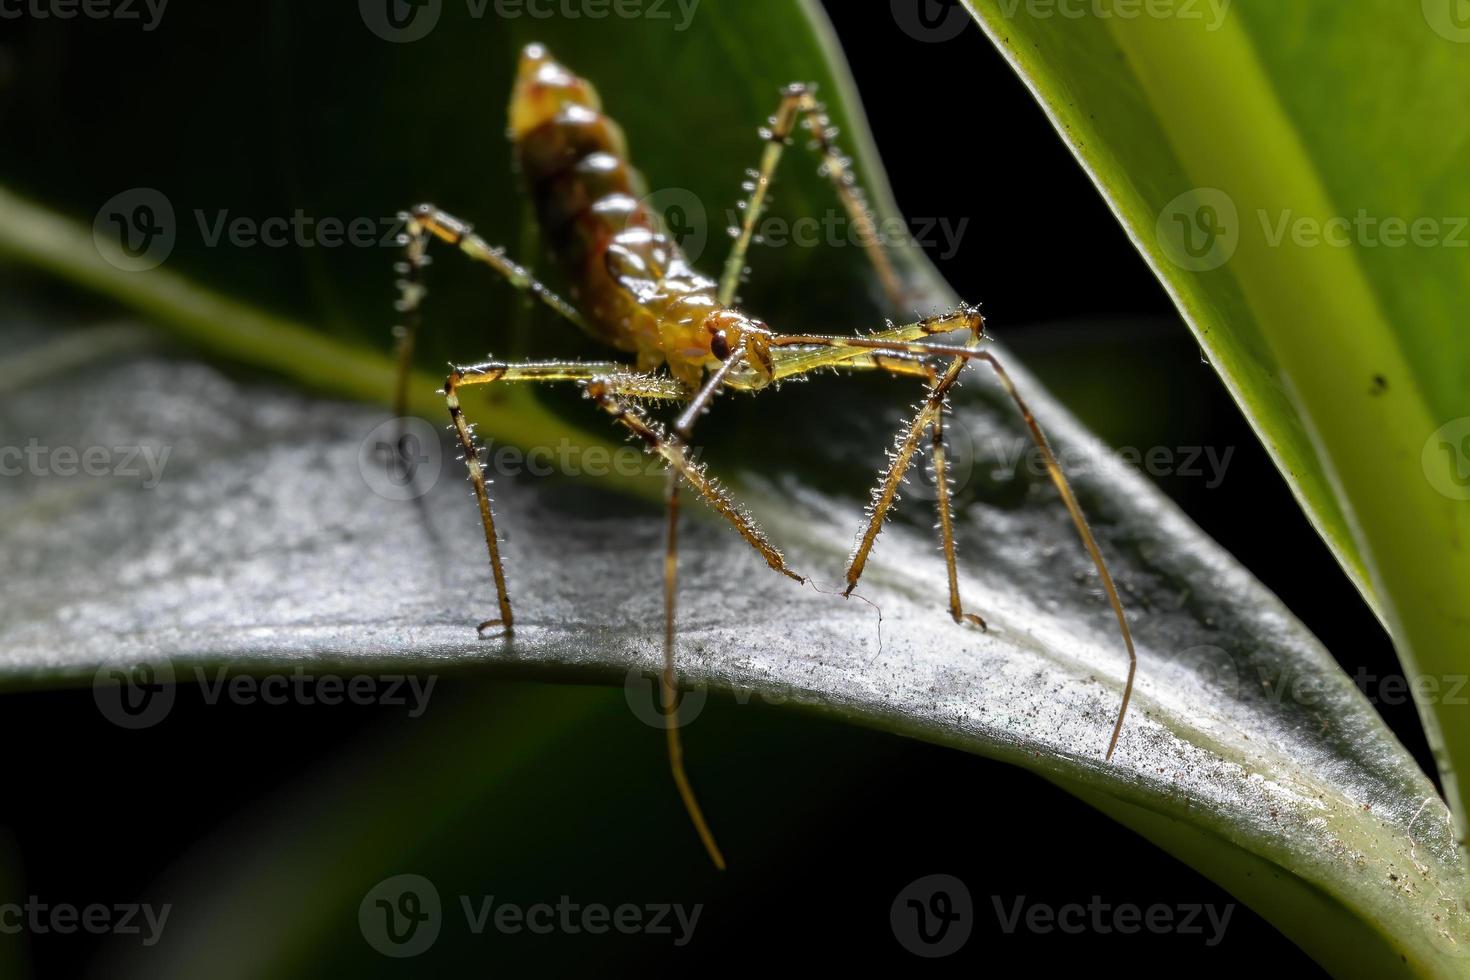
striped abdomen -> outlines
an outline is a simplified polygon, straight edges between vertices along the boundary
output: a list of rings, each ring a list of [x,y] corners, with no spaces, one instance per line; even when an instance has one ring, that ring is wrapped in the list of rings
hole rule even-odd
[[[617,348],[638,354],[639,369],[651,370],[665,361],[685,381],[695,379],[712,358],[705,321],[720,309],[715,300],[716,284],[690,269],[676,243],[660,232],[656,216],[641,202],[647,191],[640,174],[627,163],[626,145],[620,127],[601,112],[601,102],[593,86],[557,63],[541,45],[530,45],[524,50],[510,108],[511,136],[519,165],[533,200],[542,234],[569,284],[570,297],[597,336]]]

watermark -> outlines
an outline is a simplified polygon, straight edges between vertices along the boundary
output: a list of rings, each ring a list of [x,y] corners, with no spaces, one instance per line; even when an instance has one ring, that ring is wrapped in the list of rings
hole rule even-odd
[[[1232,198],[1222,190],[1215,188],[1195,188],[1171,200],[1160,213],[1156,226],[1156,238],[1161,249],[1172,262],[1190,271],[1210,271],[1224,266],[1233,256],[1239,244],[1240,228],[1238,211]]]
[[[1235,903],[1220,905],[1208,903],[1155,903],[1145,906],[1132,903],[1111,903],[1094,894],[1087,903],[1075,902],[1058,905],[1029,901],[1025,895],[1006,899],[992,894],[991,903],[1002,932],[1008,935],[1021,931],[1040,935],[1123,934],[1183,935],[1200,937],[1206,947],[1213,948],[1222,941],[1235,908]]]
[[[1274,250],[1286,244],[1305,249],[1327,247],[1342,249],[1356,247],[1371,249],[1430,248],[1470,248],[1470,236],[1466,233],[1470,223],[1470,217],[1419,217],[1410,219],[1394,216],[1378,216],[1360,208],[1353,216],[1317,217],[1297,214],[1290,208],[1273,213],[1261,209],[1257,214],[1266,244]]]
[[[1425,21],[1435,33],[1448,40],[1457,43],[1470,43],[1470,3],[1465,0],[1421,0],[1421,8]]]
[[[148,187],[136,187],[116,194],[100,207],[93,221],[94,244],[100,256],[111,265],[123,271],[140,272],[155,268],[163,263],[171,253],[177,241],[177,227],[172,203],[160,190]]]
[[[401,248],[405,218],[398,214],[387,216],[317,216],[297,207],[288,215],[243,216],[227,208],[192,208],[189,221],[181,227],[172,201],[156,188],[136,187],[113,196],[100,207],[93,221],[93,240],[98,253],[108,263],[124,271],[146,271],[162,264],[177,246],[182,232],[190,232],[204,248],[277,249]]]
[[[764,215],[756,222],[751,244],[772,248],[796,247],[801,248],[885,247],[918,246],[934,252],[943,260],[954,259],[970,223],[970,218],[911,218],[891,217],[874,221],[869,229],[854,223],[845,211],[830,209],[820,216],[807,216],[791,219],[776,215]],[[728,230],[737,231],[744,217],[739,211],[727,211]]]
[[[1098,470],[1105,460],[1118,460],[1155,478],[1172,477],[1203,480],[1206,489],[1216,489],[1222,485],[1236,450],[1234,446],[1192,446],[1110,447],[1100,442],[1089,442],[1083,445],[1067,446],[1054,450],[1059,466],[1069,475],[1081,475]],[[984,458],[992,463],[994,476],[1010,478],[1022,471],[1034,478],[1045,478],[1048,474],[1045,456],[1030,439],[1023,437],[1004,438],[990,438]]]
[[[1444,496],[1456,500],[1470,500],[1470,417],[1460,417],[1444,424],[1427,439],[1421,452],[1421,466],[1426,477],[1435,490]]]
[[[1348,687],[1341,673],[1320,671],[1301,664],[1259,660],[1212,645],[1196,645],[1173,653],[1154,666],[1159,675],[1169,675],[1169,686],[1182,689],[1185,685],[1235,698],[1248,689],[1271,704],[1296,704],[1308,708],[1326,708],[1341,701]],[[1412,677],[1396,672],[1381,674],[1359,665],[1345,679],[1373,706],[1397,707],[1412,703],[1460,707],[1470,706],[1470,673],[1418,674]]]
[[[417,874],[402,874],[381,881],[367,892],[359,906],[358,920],[361,933],[370,946],[381,954],[394,958],[409,958],[427,951],[437,939],[442,926],[442,904],[438,891],[429,879]]]
[[[948,485],[948,494],[951,500],[969,485],[974,475],[977,451],[973,436],[967,426],[954,424],[954,419],[942,429],[946,478]],[[913,463],[902,491],[903,498],[935,502],[939,496],[931,429],[931,435],[920,440],[919,451],[924,456]],[[870,463],[871,457],[863,457]],[[911,424],[911,420],[906,420],[906,425]]]
[[[431,491],[441,477],[446,459],[438,431],[425,420],[415,417],[388,420],[375,426],[360,443],[357,458],[359,472],[365,485],[374,493],[391,501],[418,499]],[[565,437],[555,444],[522,447],[487,439],[476,442],[478,458],[487,478],[506,477],[632,477],[662,474],[667,466],[662,457],[636,446],[582,446]],[[703,449],[690,446],[685,455],[697,464]],[[450,461],[463,472],[461,459]]]
[[[1396,673],[1380,675],[1360,667],[1351,674],[1354,684],[1373,706],[1399,706],[1411,703],[1461,707],[1470,706],[1470,674],[1419,674],[1412,678]],[[1299,700],[1309,699],[1318,688],[1308,684],[1293,685],[1292,694]]]
[[[0,446],[0,477],[18,477],[23,475],[67,478],[80,476],[129,480],[137,480],[143,489],[155,489],[161,481],[172,450],[171,446],[48,446],[33,437],[23,446]]]
[[[691,941],[703,908],[702,904],[687,906],[678,903],[622,904],[611,906],[601,903],[580,903],[563,894],[555,903],[541,902],[525,905],[499,900],[493,895],[475,896],[461,895],[460,902],[470,932],[478,936],[491,927],[497,933],[509,935],[524,933],[546,935],[555,933],[571,935],[584,934],[599,935],[614,932],[626,935],[642,934],[669,937],[673,947],[684,947]]]
[[[1200,692],[1201,704],[1223,694],[1231,697],[1237,696],[1241,689],[1242,670],[1235,657],[1222,648],[1207,643],[1169,652],[1162,662],[1153,665],[1161,679],[1166,678],[1171,690]]]
[[[1470,216],[1404,216],[1376,214],[1363,207],[1352,214],[1324,215],[1303,214],[1293,209],[1257,209],[1253,215],[1265,248],[1338,249],[1470,248]],[[1156,239],[1162,252],[1175,264],[1190,271],[1211,271],[1226,265],[1235,255],[1246,231],[1237,204],[1229,194],[1217,188],[1196,188],[1179,195],[1161,210],[1156,225]]]
[[[929,43],[943,43],[957,38],[971,21],[970,15],[959,0],[890,0],[890,9],[894,20],[905,33],[916,40]]]
[[[497,445],[494,440],[485,440],[482,449],[486,466],[490,472],[503,476],[517,476],[524,473],[534,477],[546,477],[557,475],[573,477],[634,476],[662,473],[666,467],[662,458],[635,446],[616,447],[582,446],[564,438],[554,446],[536,446],[526,449],[507,444]],[[698,447],[690,447],[685,454],[697,464],[701,451]]]
[[[690,264],[698,263],[710,240],[708,214],[701,199],[690,190],[678,187],[656,189],[640,199],[641,210],[654,218],[657,230],[676,244]]]
[[[669,728],[672,721],[677,728],[687,727],[699,717],[708,702],[709,692],[707,685],[675,685],[673,703],[665,704],[660,670],[636,666],[629,669],[624,682],[625,699],[634,716],[650,727],[662,730]],[[735,684],[728,688],[734,703],[742,706],[757,702],[774,706],[802,702],[811,698],[808,693],[796,687],[767,682],[759,688]]]
[[[900,891],[890,906],[890,925],[896,939],[909,953],[926,958],[938,958],[950,955],[962,948],[970,938],[975,922],[973,903],[968,889],[964,882],[952,875],[936,874],[919,878]]]
[[[708,699],[708,688],[702,685],[690,687],[675,685],[671,702],[666,704],[659,670],[634,666],[626,673],[624,685],[625,700],[635,717],[650,727],[662,730],[670,727],[683,728],[695,721],[703,711]]]
[[[206,247],[215,248],[224,245],[242,249],[265,248],[400,248],[405,230],[405,218],[397,214],[390,216],[314,216],[297,207],[289,216],[269,216],[262,218],[234,214],[228,209],[194,209],[192,213],[201,240]]]
[[[0,21],[26,18],[40,21],[51,20],[69,21],[79,18],[91,20],[108,20],[139,23],[144,32],[151,32],[157,28],[163,16],[169,0],[0,0]]]
[[[124,665],[102,665],[93,676],[94,701],[102,715],[118,727],[133,730],[146,729],[161,722],[171,711],[176,694],[172,664],[167,659],[155,662],[140,662]]]
[[[1035,20],[1063,19],[1078,20],[1087,19],[1131,21],[1140,19],[1169,20],[1201,23],[1207,31],[1216,32],[1223,26],[1233,0],[994,0],[1003,18],[1014,19],[1022,15]]]
[[[479,21],[490,17],[505,21],[532,20],[606,21],[610,19],[667,22],[675,33],[683,33],[691,26],[701,0],[463,0],[468,18]],[[393,43],[410,43],[427,37],[437,26],[444,11],[444,0],[359,0],[359,11],[364,24],[375,36]]]
[[[36,935],[69,935],[81,932],[97,935],[138,936],[143,947],[151,947],[158,944],[172,908],[171,904],[154,905],[147,903],[87,904],[79,906],[70,902],[48,903],[31,894],[23,903],[14,902],[0,903],[0,933],[13,936],[24,932]]]
[[[409,718],[417,719],[425,713],[437,681],[436,675],[309,673],[300,665],[287,673],[241,674],[224,665],[210,670],[197,665],[191,670],[194,687],[207,705],[225,703],[243,706],[373,706],[403,709]],[[178,696],[175,669],[166,658],[121,665],[102,665],[93,676],[94,700],[103,716],[120,727],[136,731],[157,725],[169,715]]]
[[[1088,901],[1057,904],[1029,900],[1025,895],[1007,897],[993,893],[988,900],[1000,932],[1006,936],[1022,932],[1040,935],[1101,935],[1166,934],[1199,937],[1211,949],[1223,940],[1236,904],[1180,903],[1155,903],[1144,906],[1133,903],[1112,903],[1095,894]],[[966,945],[976,925],[977,912],[967,885],[953,875],[935,874],[916,879],[899,892],[890,906],[890,926],[899,944],[918,957],[935,958],[951,955]]]
[[[390,501],[405,501],[419,498],[430,492],[437,483],[442,472],[443,448],[438,431],[426,421],[417,417],[401,417],[387,420],[375,426],[360,443],[357,458],[359,472],[366,486],[375,494]]]
[[[466,930],[476,937],[492,932],[502,935],[534,934],[601,935],[612,933],[667,937],[674,947],[684,947],[691,941],[704,905],[687,906],[675,903],[615,904],[576,901],[564,894],[554,900],[526,904],[505,900],[497,895],[461,895],[456,902]],[[447,923],[443,903],[433,882],[420,874],[402,874],[381,881],[368,891],[359,906],[358,921],[363,937],[375,951],[392,958],[410,958],[430,949]]]
[[[876,218],[869,224],[854,221],[844,209],[830,208],[818,215],[790,217],[763,211],[752,228],[752,247],[772,248],[923,247],[945,261],[955,257],[972,221],[967,217],[900,217]],[[640,200],[643,209],[632,212],[635,216],[652,216],[656,230],[678,245],[686,260],[692,264],[699,261],[713,237],[709,213],[700,197],[683,187],[670,187],[652,191]],[[738,208],[729,208],[724,211],[724,235],[731,239],[740,237],[747,217],[743,200]],[[751,191],[757,173],[750,171],[744,188]]]

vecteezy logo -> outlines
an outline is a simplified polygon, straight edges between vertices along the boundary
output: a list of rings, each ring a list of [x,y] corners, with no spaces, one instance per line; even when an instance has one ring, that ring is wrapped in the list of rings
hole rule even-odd
[[[442,12],[442,0],[359,0],[360,14],[365,25],[376,35],[384,40],[395,43],[406,43],[420,40],[429,34],[436,26]]]
[[[372,429],[359,445],[358,466],[365,484],[378,496],[394,501],[412,500],[427,494],[437,482],[442,468],[442,444],[434,427],[424,420],[416,417],[404,417],[387,420]]]
[[[1236,695],[1240,689],[1240,669],[1228,652],[1219,647],[1211,645],[1197,645],[1179,651],[1168,658],[1166,668],[1173,676],[1173,680],[1181,686],[1188,685],[1201,691],[1203,696]]]
[[[1421,456],[1421,464],[1426,477],[1437,492],[1451,499],[1470,500],[1470,417],[1463,417],[1451,421],[1437,429],[1424,444]]]
[[[937,958],[950,955],[959,950],[968,940],[974,925],[973,903],[967,887],[960,879],[950,875],[936,874],[917,879],[902,890],[894,900],[890,910],[890,921],[895,937],[910,953],[927,958]]]
[[[951,40],[958,36],[969,22],[969,15],[959,0],[891,0],[890,5],[893,18],[905,33],[919,41],[938,43]]]
[[[1470,0],[1421,0],[1422,9],[1425,20],[1436,33],[1448,40],[1458,43],[1470,43]]]
[[[693,192],[683,188],[674,187],[657,190],[645,196],[640,202],[655,221],[660,231],[678,246],[689,263],[697,263],[709,241],[708,215],[702,201]]]
[[[136,730],[151,727],[164,719],[170,711],[175,698],[174,673],[170,660],[160,658],[150,661],[125,664],[103,664],[94,675],[93,684],[94,700],[103,716],[121,728]]]
[[[650,727],[661,729],[668,729],[672,720],[676,727],[685,727],[694,721],[702,711],[708,697],[708,689],[700,687],[689,690],[676,688],[672,705],[665,705],[660,671],[633,666],[625,677],[625,698],[634,715]]]
[[[974,473],[976,449],[970,430],[966,426],[955,424],[953,419],[942,428],[946,477],[952,499],[967,487]],[[905,498],[912,497],[928,501],[937,500],[939,492],[935,477],[932,435],[925,436],[922,444],[927,451],[923,456],[915,456],[904,493]]]
[[[1197,188],[1175,197],[1160,213],[1156,229],[1158,243],[1165,255],[1175,264],[1192,271],[1209,271],[1225,265],[1233,256],[1239,244],[1240,228],[1237,209],[1232,198],[1222,190],[1211,188]]]
[[[145,271],[156,267],[166,260],[176,242],[175,214],[170,201],[163,193],[153,188],[137,187],[120,193],[109,199],[97,212],[93,226],[94,243],[100,256],[115,268],[130,272]]]
[[[402,874],[381,881],[364,896],[359,908],[359,927],[366,941],[379,953],[394,958],[406,958],[416,956],[428,950],[437,939],[442,923],[442,910],[439,894],[430,880],[418,874]]]

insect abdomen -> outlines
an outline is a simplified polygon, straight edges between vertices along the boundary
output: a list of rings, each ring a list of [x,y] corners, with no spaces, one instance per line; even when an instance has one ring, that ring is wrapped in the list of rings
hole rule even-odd
[[[626,162],[626,146],[620,126],[601,112],[601,101],[592,85],[557,63],[541,45],[531,45],[524,49],[510,107],[511,135],[543,235],[568,282],[571,299],[597,334],[612,345],[630,351],[640,350],[639,335],[655,330],[649,314],[607,272],[606,252],[615,242],[624,248],[635,246],[654,230],[654,219],[640,199],[647,193],[641,176]]]

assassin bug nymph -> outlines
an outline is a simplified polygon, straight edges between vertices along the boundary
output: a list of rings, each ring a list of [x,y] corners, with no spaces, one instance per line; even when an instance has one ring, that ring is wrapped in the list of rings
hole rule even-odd
[[[606,362],[485,363],[452,368],[442,391],[478,502],[499,613],[477,627],[481,635],[495,627],[509,637],[514,624],[485,474],[460,399],[461,388],[507,382],[574,382],[586,397],[667,464],[663,661],[660,689],[672,776],[699,836],[717,868],[725,864],[685,774],[676,723],[675,617],[680,484],[691,486],[776,572],[805,584],[761,530],[688,452],[695,424],[722,389],[752,391],[820,369],[877,370],[920,379],[928,392],[915,418],[903,430],[848,563],[845,596],[853,593],[907,471],[927,437],[931,453],[943,550],[948,570],[948,609],[956,624],[986,628],[980,616],[964,611],[959,593],[943,429],[948,394],[972,360],[988,365],[1019,411],[1100,577],[1128,653],[1128,676],[1105,757],[1112,758],[1133,689],[1136,656],[1119,595],[1078,503],[1041,430],[1001,363],[979,344],[986,338],[982,315],[970,306],[856,337],[779,333],[732,304],[776,167],[798,126],[804,126],[892,304],[901,305],[903,287],[874,231],[874,221],[822,107],[808,86],[789,86],[763,135],[767,142],[733,246],[718,283],[695,272],[648,206],[642,177],[629,165],[621,129],[604,114],[594,87],[556,62],[543,46],[531,44],[522,53],[508,113],[514,152],[553,258],[570,286],[571,303],[561,299],[457,218],[426,204],[405,215],[405,259],[398,265],[400,300],[398,416],[404,415],[405,387],[425,291],[422,275],[429,241],[437,239],[488,267],[594,337],[634,357],[634,365]],[[671,427],[655,422],[639,405],[648,400],[683,403]],[[967,330],[964,345],[938,343],[930,337]]]

